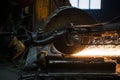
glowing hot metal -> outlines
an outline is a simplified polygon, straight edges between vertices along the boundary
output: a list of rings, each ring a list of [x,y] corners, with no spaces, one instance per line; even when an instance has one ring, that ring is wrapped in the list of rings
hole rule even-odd
[[[72,55],[77,56],[88,56],[88,57],[92,56],[99,57],[112,56],[120,56],[120,45],[99,45],[95,46],[94,44],[94,46],[92,45],[90,46],[89,46],[82,51],[79,52],[75,54]]]

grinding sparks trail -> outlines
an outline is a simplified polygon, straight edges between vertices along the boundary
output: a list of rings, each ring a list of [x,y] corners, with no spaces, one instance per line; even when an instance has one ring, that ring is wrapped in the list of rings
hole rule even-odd
[[[98,57],[101,56],[99,57],[104,56],[102,57],[109,56],[120,56],[120,45],[100,45],[94,46],[96,45],[91,45],[89,46],[83,50],[73,55],[76,56],[94,56]]]

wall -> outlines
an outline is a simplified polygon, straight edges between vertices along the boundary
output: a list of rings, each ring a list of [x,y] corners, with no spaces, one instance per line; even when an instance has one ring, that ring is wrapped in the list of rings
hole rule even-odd
[[[107,21],[110,20],[115,17],[120,16],[120,0],[102,0],[101,10],[84,10],[86,11],[91,15],[99,22]]]

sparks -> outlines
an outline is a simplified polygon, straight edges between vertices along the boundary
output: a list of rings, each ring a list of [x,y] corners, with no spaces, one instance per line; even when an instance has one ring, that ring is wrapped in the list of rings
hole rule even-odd
[[[79,52],[73,55],[77,56],[120,56],[120,45],[115,46],[117,45],[102,45],[96,46],[90,45],[92,46],[89,46],[82,51]]]

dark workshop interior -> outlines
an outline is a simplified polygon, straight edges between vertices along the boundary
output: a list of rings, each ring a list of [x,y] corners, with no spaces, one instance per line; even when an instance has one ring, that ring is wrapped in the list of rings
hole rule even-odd
[[[120,0],[1,0],[0,3],[0,61],[0,80],[120,80]]]

